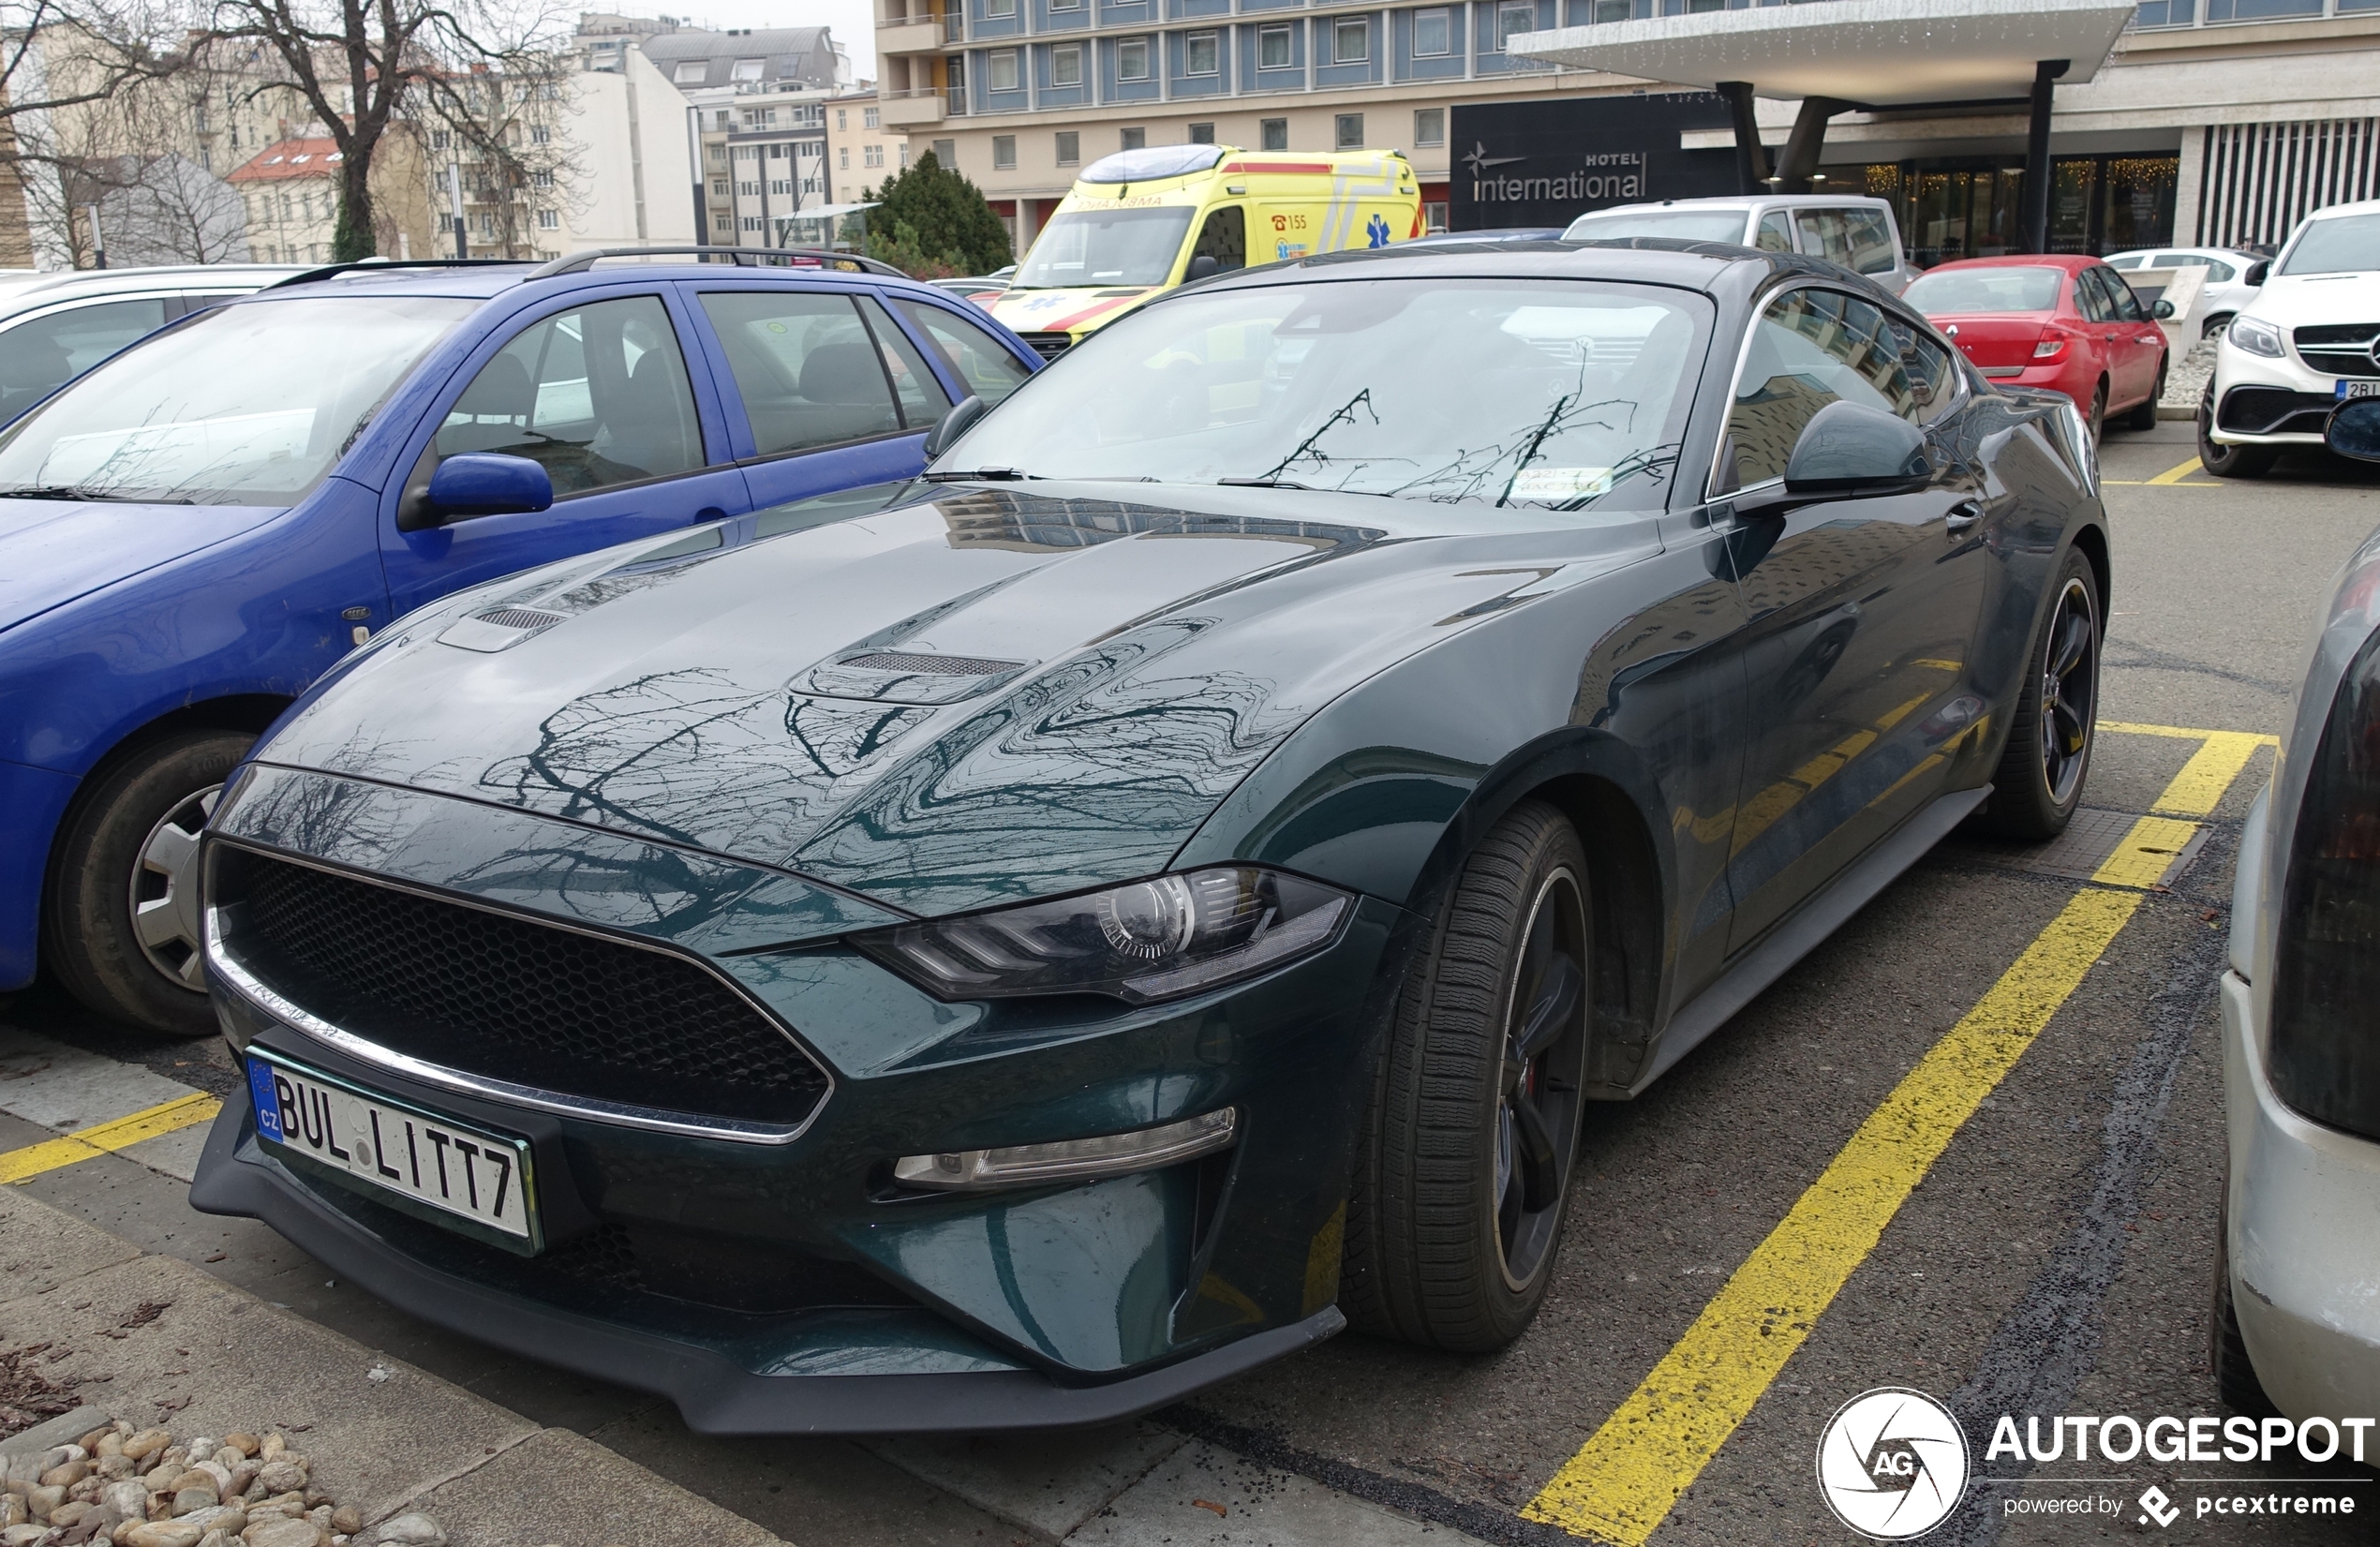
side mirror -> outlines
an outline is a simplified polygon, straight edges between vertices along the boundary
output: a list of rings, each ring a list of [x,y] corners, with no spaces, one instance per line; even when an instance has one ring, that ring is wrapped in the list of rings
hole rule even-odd
[[[2361,461],[2380,462],[2380,398],[2359,398],[2347,401],[2334,409],[2326,426],[2325,439],[2328,449],[2340,455]]]
[[[2249,267],[2245,274],[2243,283],[2253,287],[2260,287],[2266,282],[2270,265],[2270,260],[2259,260]]]
[[[2151,314],[2154,319],[2161,321],[2171,320],[2176,314],[2174,305],[2169,300],[2158,299],[2151,309]]]
[[[1915,492],[1931,481],[1933,470],[1922,432],[1905,420],[1878,409],[1838,399],[1819,410],[1802,430],[1790,455],[1784,483],[1788,496],[1822,498],[1880,496]]]
[[[550,476],[541,464],[524,457],[497,454],[460,454],[444,458],[435,469],[425,492],[427,525],[439,525],[450,520],[497,514],[541,512],[550,508],[555,498]]]
[[[945,413],[929,431],[923,444],[923,453],[929,463],[936,458],[989,411],[988,406],[976,395],[969,395]]]
[[[1220,259],[1212,255],[1202,254],[1192,257],[1185,276],[1185,283],[1210,278],[1223,271]]]

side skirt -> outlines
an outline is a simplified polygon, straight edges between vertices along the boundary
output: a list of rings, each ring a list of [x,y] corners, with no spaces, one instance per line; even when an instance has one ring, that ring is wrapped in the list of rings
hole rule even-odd
[[[1718,979],[1675,1013],[1659,1034],[1644,1073],[1626,1089],[1628,1098],[1642,1092],[1846,922],[1970,815],[1992,793],[1989,784],[1943,796],[1916,814],[1808,900]]]

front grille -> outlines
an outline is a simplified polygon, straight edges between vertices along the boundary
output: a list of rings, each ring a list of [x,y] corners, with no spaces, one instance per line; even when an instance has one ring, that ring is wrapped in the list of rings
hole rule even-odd
[[[2323,433],[2335,400],[2328,394],[2297,393],[2284,388],[2244,386],[2232,389],[2224,398],[2219,418],[2220,428],[2239,434]]]
[[[2310,368],[2330,375],[2350,378],[2380,378],[2380,364],[2373,356],[2374,338],[2380,338],[2380,323],[2350,323],[2300,326],[2293,331],[2293,342]]]
[[[562,615],[529,608],[505,607],[476,615],[476,620],[500,627],[525,631],[538,630],[563,621]]]
[[[1017,669],[1022,663],[1018,662],[890,651],[879,651],[850,658],[838,662],[840,667],[914,674],[961,676],[989,676]]]
[[[1054,360],[1066,351],[1073,342],[1071,335],[1065,332],[1028,332],[1018,335],[1046,361]]]
[[[229,947],[241,963],[279,994],[332,1023],[394,1050],[451,1068],[555,1093],[670,1111],[792,1125],[806,1120],[828,1088],[825,1075],[781,1029],[709,972],[677,957],[253,855],[244,855],[218,874],[218,902],[234,908]]]

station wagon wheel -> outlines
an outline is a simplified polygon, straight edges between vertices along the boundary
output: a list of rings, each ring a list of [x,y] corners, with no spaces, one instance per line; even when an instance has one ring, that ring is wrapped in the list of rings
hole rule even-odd
[[[1486,1352],[1506,1346],[1527,1328],[1551,1283],[1576,1154],[1592,1026],[1591,914],[1585,857],[1571,824],[1549,804],[1522,801],[1474,849],[1437,910],[1402,985],[1365,1117],[1348,1200],[1340,1305],[1357,1328],[1452,1351]]]
[[[2031,649],[1986,818],[1988,826],[2004,836],[2030,841],[2045,840],[2062,832],[2079,804],[2094,747],[2102,639],[2095,570],[2083,552],[2068,551]]]
[[[198,729],[154,741],[97,777],[68,820],[52,869],[41,958],[76,999],[100,1016],[166,1036],[197,1036],[216,1030],[198,952],[197,839],[228,777],[255,738],[245,732]]]

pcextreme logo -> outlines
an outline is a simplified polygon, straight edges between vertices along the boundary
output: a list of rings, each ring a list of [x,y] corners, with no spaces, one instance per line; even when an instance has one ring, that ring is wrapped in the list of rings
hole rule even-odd
[[[1924,1535],[1945,1520],[1962,1498],[1971,1468],[1966,1438],[1956,1420],[1943,1405],[1926,1393],[1900,1388],[1881,1388],[1857,1396],[1838,1409],[1822,1432],[1816,1457],[1821,1493],[1837,1517],[1850,1528],[1875,1540],[1903,1540]]]

